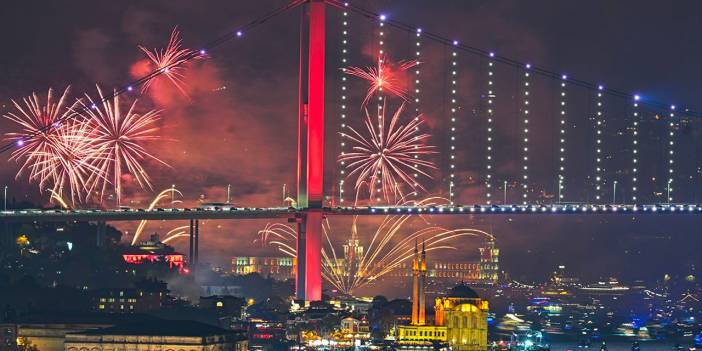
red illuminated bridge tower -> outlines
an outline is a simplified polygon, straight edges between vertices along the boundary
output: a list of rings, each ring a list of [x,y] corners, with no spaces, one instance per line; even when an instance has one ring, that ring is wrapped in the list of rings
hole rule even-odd
[[[298,167],[297,171],[298,193],[297,207],[304,210],[297,220],[297,266],[296,289],[297,298],[312,301],[321,300],[322,287],[321,266],[321,247],[323,184],[324,137],[325,39],[325,4],[323,0],[311,0],[303,5],[300,32],[300,47],[298,133]]]

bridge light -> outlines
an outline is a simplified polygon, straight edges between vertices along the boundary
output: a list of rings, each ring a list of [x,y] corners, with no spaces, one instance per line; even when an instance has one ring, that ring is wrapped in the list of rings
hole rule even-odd
[[[453,43],[454,46],[458,46],[459,42],[456,40],[454,40]]]
[[[489,57],[494,58],[495,57],[495,53],[494,52],[490,52],[489,55]]]
[[[243,36],[243,32],[239,30],[239,31],[236,32],[236,36],[238,37],[242,37]]]
[[[485,176],[486,198],[486,202],[488,205],[492,204],[492,195],[491,191],[492,185],[493,155],[493,129],[495,96],[495,60],[489,59],[487,65],[487,85],[485,93],[487,106],[486,114],[487,120],[486,126],[487,130],[486,152],[485,156],[486,160],[486,172]],[[494,53],[490,52],[489,57],[494,58]]]
[[[522,136],[523,143],[522,144],[522,170],[522,204],[526,205],[528,201],[529,183],[527,179],[529,178],[528,173],[528,169],[529,131],[529,111],[527,108],[530,102],[529,97],[530,75],[528,71],[531,67],[531,65],[526,63],[523,78],[523,102],[524,108],[522,108],[523,117],[522,122],[523,123]]]
[[[381,14],[379,17],[380,21],[385,21],[387,18],[388,17],[384,14]]]
[[[131,92],[132,90],[133,92],[133,87],[132,86],[128,86],[127,89],[127,91]]]
[[[202,54],[202,56],[206,55],[206,51],[205,49],[201,49],[199,52],[201,56]]]
[[[603,91],[604,90],[604,86],[602,85],[598,85],[597,89],[600,91]]]
[[[634,94],[634,101],[640,101],[641,98],[640,95],[636,94],[635,96]]]
[[[24,145],[25,143],[23,139],[19,139],[16,141],[16,145],[20,147]]]
[[[347,84],[346,73],[343,69],[340,73],[341,77],[341,91],[339,105],[340,110],[339,114],[340,118],[340,124],[339,128],[341,141],[339,152],[339,158],[346,154],[346,140],[348,137],[346,131],[346,114]],[[341,45],[340,65],[343,67],[347,65],[348,45],[348,13],[345,9],[343,12],[343,18],[341,22]],[[339,169],[339,198],[340,202],[344,202],[345,183],[344,183],[346,163],[343,160]]]
[[[418,33],[422,33],[422,29],[421,28],[417,28],[416,31]]]
[[[450,138],[449,163],[450,172],[448,182],[448,192],[450,205],[454,205],[454,188],[455,170],[456,166],[455,161],[455,156],[457,133],[456,117],[457,111],[461,108],[458,104],[458,97],[457,93],[458,89],[457,79],[458,69],[458,52],[453,48],[451,63],[452,68],[451,75],[452,75],[450,92],[451,96],[450,101],[451,106],[450,113],[450,123],[449,134]],[[454,46],[458,45],[458,41],[453,41]]]
[[[563,80],[567,80],[568,78],[568,76],[564,74],[561,76],[562,81]]]
[[[674,112],[675,110],[675,105],[671,105],[671,110],[669,114],[670,120],[668,124],[669,128],[668,147],[668,161],[669,167],[668,171],[669,175],[668,179],[668,183],[666,187],[667,199],[668,203],[673,201],[672,193],[674,189],[673,188],[672,184],[674,180],[673,175],[675,171],[674,166],[675,161],[674,158],[674,150],[676,126],[675,118],[676,116]]]

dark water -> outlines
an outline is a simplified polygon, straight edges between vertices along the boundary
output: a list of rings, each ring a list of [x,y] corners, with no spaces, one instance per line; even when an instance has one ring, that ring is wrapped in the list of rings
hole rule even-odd
[[[551,343],[551,350],[556,351],[563,351],[567,350],[578,351],[599,351],[600,347],[600,343],[594,343],[588,348],[579,348],[577,342],[556,341]],[[672,341],[640,341],[640,351],[673,351],[675,347],[676,343]],[[615,341],[606,343],[608,351],[631,351],[632,346],[632,342],[628,341]],[[693,346],[682,343],[679,344],[684,347],[684,351]]]

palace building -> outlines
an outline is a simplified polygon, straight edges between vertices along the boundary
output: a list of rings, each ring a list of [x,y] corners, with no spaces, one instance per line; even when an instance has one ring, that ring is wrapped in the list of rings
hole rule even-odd
[[[489,308],[488,302],[480,298],[474,290],[462,283],[452,288],[446,296],[437,298],[435,302],[434,325],[427,324],[425,289],[427,272],[426,251],[423,243],[421,255],[416,245],[412,265],[412,276],[413,280],[412,289],[412,315],[410,325],[397,326],[396,342],[398,347],[403,348],[449,347],[453,350],[462,351],[478,351],[487,349],[487,320]]]

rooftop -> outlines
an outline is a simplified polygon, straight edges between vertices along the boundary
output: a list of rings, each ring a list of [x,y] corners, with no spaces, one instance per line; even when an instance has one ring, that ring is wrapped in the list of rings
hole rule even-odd
[[[131,323],[119,324],[111,327],[91,330],[75,334],[88,335],[121,335],[166,336],[177,336],[204,337],[216,335],[238,335],[240,332],[224,329],[199,322],[182,320],[163,320],[150,322],[138,321]]]

